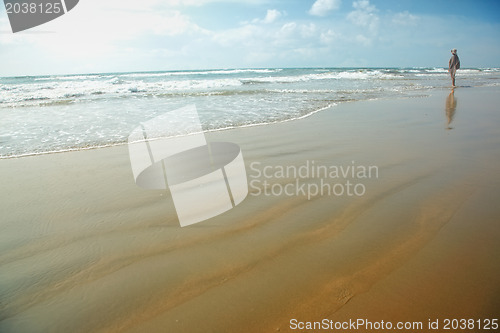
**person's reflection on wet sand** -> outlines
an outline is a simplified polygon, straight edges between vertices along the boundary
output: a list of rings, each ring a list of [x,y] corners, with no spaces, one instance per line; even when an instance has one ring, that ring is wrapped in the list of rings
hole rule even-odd
[[[457,101],[454,95],[454,90],[453,88],[451,92],[448,96],[446,100],[446,108],[445,108],[447,120],[447,130],[454,129],[450,125],[453,120],[455,113],[457,105]]]

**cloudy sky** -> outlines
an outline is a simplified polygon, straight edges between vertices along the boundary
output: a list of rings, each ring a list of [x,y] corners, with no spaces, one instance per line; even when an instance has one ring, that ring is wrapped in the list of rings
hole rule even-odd
[[[67,14],[51,22],[24,32],[12,34],[4,7],[0,8],[0,76],[10,76],[81,73],[226,68],[301,67],[442,67],[447,65],[451,48],[458,48],[463,67],[500,67],[500,0],[490,0],[243,0],[80,0],[79,4]]]

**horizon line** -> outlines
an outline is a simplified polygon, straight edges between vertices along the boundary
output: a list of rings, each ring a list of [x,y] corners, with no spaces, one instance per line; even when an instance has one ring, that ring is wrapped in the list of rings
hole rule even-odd
[[[107,72],[70,73],[43,74],[35,75],[14,75],[0,76],[0,78],[17,78],[40,77],[66,76],[89,75],[121,74],[136,74],[159,73],[191,72],[214,71],[245,70],[266,70],[311,69],[400,69],[448,69],[443,66],[426,66],[428,67],[418,66],[411,67],[405,66],[393,66],[389,67],[379,66],[341,66],[337,67],[323,66],[314,66],[312,67],[245,67],[211,68],[189,69],[152,70],[125,71]],[[500,69],[500,67],[464,67],[460,69],[476,69],[480,70],[489,69]]]

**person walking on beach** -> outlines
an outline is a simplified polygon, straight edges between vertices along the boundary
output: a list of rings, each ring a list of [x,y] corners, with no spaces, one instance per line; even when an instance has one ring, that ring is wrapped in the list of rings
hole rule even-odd
[[[453,49],[451,50],[452,56],[449,61],[449,71],[451,76],[452,82],[452,86],[455,87],[455,78],[456,70],[460,68],[460,62],[459,58],[457,54],[457,49]]]

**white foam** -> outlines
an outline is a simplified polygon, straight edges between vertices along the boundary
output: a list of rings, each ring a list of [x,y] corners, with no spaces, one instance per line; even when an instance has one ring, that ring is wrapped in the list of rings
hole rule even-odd
[[[242,81],[249,83],[255,82],[258,83],[284,83],[303,82],[317,80],[327,80],[332,79],[337,80],[341,79],[358,80],[381,79],[404,77],[402,75],[398,75],[383,73],[378,70],[357,71],[350,70],[348,71],[332,72],[332,71],[315,74],[306,74],[295,76],[274,76],[262,77],[245,79]]]
[[[228,70],[223,70],[187,71],[175,71],[171,72],[151,73],[137,73],[123,74],[120,76],[127,77],[135,78],[152,77],[158,77],[181,76],[208,75],[225,75],[229,74],[252,73],[274,73],[282,71],[282,69],[226,69]]]
[[[0,84],[0,110],[2,114],[0,155],[36,154],[46,151],[63,151],[112,145],[123,141],[135,125],[141,121],[153,118],[160,110],[180,108],[187,103],[194,103],[204,110],[204,123],[210,131],[237,127],[256,126],[306,117],[322,109],[344,100],[353,100],[383,98],[389,96],[409,96],[415,92],[450,85],[447,70],[443,68],[417,68],[389,69],[238,69],[210,70],[156,73],[103,74],[42,77],[3,78]],[[457,72],[462,76],[461,83],[468,85],[495,85],[498,80],[498,69],[466,69]]]
[[[457,69],[457,74],[482,74],[482,71],[477,69],[459,69],[458,71]]]
[[[442,68],[435,68],[431,69],[426,69],[425,71],[429,73],[447,73],[448,71],[448,69]]]

